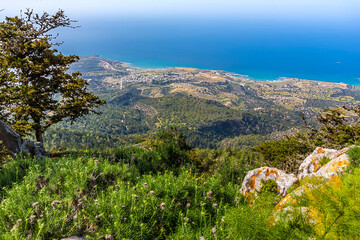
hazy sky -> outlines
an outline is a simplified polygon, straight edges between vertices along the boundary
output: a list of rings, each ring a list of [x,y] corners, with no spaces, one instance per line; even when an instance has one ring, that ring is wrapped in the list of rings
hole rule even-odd
[[[6,9],[0,14],[5,15],[13,15],[18,14],[20,9],[31,8],[41,11],[55,11],[60,8],[66,11],[67,14],[71,16],[86,17],[97,17],[107,15],[110,17],[118,16],[122,16],[126,17],[131,16],[137,17],[144,16],[153,16],[157,17],[166,16],[176,16],[239,17],[250,17],[259,18],[263,17],[290,18],[309,18],[314,17],[326,19],[355,18],[359,15],[360,9],[360,0],[0,0],[0,8]]]

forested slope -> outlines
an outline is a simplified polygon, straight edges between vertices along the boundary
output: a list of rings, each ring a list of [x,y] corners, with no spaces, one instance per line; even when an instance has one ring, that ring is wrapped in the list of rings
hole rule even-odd
[[[73,125],[65,122],[56,125],[57,132],[67,129],[73,130],[79,135],[83,134],[80,138],[80,142],[93,142],[90,146],[96,146],[95,139],[101,139],[103,134],[107,134],[112,139],[131,139],[136,141],[155,132],[170,126],[175,126],[188,135],[190,144],[196,147],[217,147],[222,140],[252,134],[264,136],[281,131],[285,131],[295,127],[300,128],[304,125],[302,114],[312,125],[324,108],[341,106],[345,104],[352,106],[360,103],[359,91],[356,87],[340,83],[330,83],[297,79],[284,79],[280,81],[270,82],[252,81],[243,76],[236,75],[222,71],[187,68],[147,69],[132,68],[127,64],[98,57],[83,57],[79,62],[73,65],[72,71],[81,71],[84,77],[88,79],[91,90],[109,103],[100,109],[103,115],[90,115],[78,121]],[[55,148],[60,147],[64,139],[59,134],[53,137],[51,146]]]

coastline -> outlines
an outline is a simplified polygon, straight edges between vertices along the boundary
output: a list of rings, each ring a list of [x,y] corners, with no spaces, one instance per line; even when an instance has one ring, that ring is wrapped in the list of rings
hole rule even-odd
[[[152,70],[163,70],[169,68],[184,68],[204,70],[218,71],[222,71],[232,75],[232,76],[241,78],[245,80],[251,81],[264,82],[283,82],[290,79],[304,81],[324,82],[331,83],[344,84],[356,86],[360,86],[360,78],[355,78],[349,81],[342,81],[334,79],[313,79],[300,77],[288,76],[280,75],[276,77],[264,77],[262,73],[258,74],[263,77],[255,77],[256,73],[254,74],[244,74],[243,72],[223,70],[225,69],[206,68],[195,66],[182,66],[176,65],[172,66],[172,64],[168,65],[169,66],[161,65],[161,66],[153,64],[145,64],[147,65],[126,62],[128,67],[137,69]]]
[[[244,74],[245,70],[244,71],[240,70],[236,71],[232,70],[207,67],[199,66],[194,66],[182,64],[175,64],[171,63],[167,64],[150,62],[144,62],[136,61],[128,59],[119,59],[114,57],[110,58],[106,56],[102,55],[92,55],[90,56],[81,56],[81,58],[99,58],[104,60],[108,60],[112,62],[116,62],[124,68],[137,70],[154,71],[163,71],[169,68],[201,70],[206,71],[213,71],[225,73],[229,76],[236,78],[242,79],[247,81],[266,82],[270,82],[274,83],[279,82],[283,82],[287,80],[305,81],[322,82],[338,84],[345,84],[355,86],[360,86],[360,78],[355,78],[355,77],[350,80],[337,79],[331,78],[322,79],[316,78],[310,78],[295,76],[291,76],[291,74],[276,73],[267,71],[251,71],[251,74]]]

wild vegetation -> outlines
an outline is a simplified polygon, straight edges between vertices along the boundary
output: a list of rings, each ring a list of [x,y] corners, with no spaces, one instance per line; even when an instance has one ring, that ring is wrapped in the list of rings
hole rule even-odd
[[[136,146],[124,146],[103,152],[86,151],[82,153],[63,154],[56,157],[39,160],[24,156],[6,160],[0,171],[0,191],[2,198],[0,206],[0,230],[2,239],[57,239],[72,235],[85,236],[90,239],[202,239],[283,239],[306,239],[310,237],[330,239],[335,236],[345,239],[349,236],[357,236],[357,184],[360,173],[358,166],[360,159],[359,148],[353,148],[350,153],[353,163],[350,173],[344,175],[340,191],[338,186],[326,185],[319,191],[314,192],[318,201],[309,201],[309,205],[323,213],[323,228],[308,223],[302,218],[281,222],[272,227],[268,220],[279,198],[270,182],[261,190],[254,205],[248,205],[247,201],[240,193],[241,182],[247,171],[261,165],[263,160],[260,155],[243,150],[218,149],[214,150],[198,149],[190,149],[183,134],[172,128],[158,134]]]
[[[358,144],[360,135],[359,126],[360,112],[358,107],[344,107],[324,110],[324,113],[317,120],[321,128],[317,128],[307,127],[310,129],[305,133],[298,133],[292,136],[288,136],[278,141],[266,141],[252,148],[255,151],[260,153],[266,160],[266,165],[273,166],[291,172],[296,172],[297,168],[302,160],[318,146],[329,148],[340,149],[350,145]]]
[[[359,212],[360,148],[356,146],[349,151],[352,164],[347,174],[338,177],[335,183],[322,182],[321,187],[308,192],[300,203],[318,214],[315,222],[309,222],[303,214],[293,218],[284,217],[275,224],[271,223],[271,215],[280,199],[274,180],[265,182],[255,201],[245,198],[239,191],[244,177],[249,170],[266,165],[295,173],[301,160],[317,146],[338,148],[359,143],[359,108],[351,106],[319,111],[320,105],[334,106],[349,100],[357,103],[359,96],[356,89],[340,83],[329,92],[322,89],[326,84],[291,79],[281,83],[254,83],[245,79],[239,79],[221,71],[176,68],[151,72],[130,69],[123,63],[90,57],[90,61],[96,68],[88,67],[89,62],[80,61],[73,69],[90,69],[84,75],[91,79],[90,86],[103,100],[85,91],[88,83],[76,73],[64,73],[77,57],[64,57],[51,48],[46,26],[52,28],[52,20],[60,19],[66,27],[70,22],[61,11],[51,19],[46,13],[41,17],[29,11],[26,15],[29,19],[9,18],[0,27],[9,27],[10,32],[19,33],[13,28],[17,23],[26,34],[35,33],[34,39],[19,47],[24,51],[41,52],[37,60],[41,69],[46,54],[52,55],[51,60],[60,60],[61,66],[51,77],[57,74],[69,81],[60,83],[71,89],[77,85],[81,96],[90,102],[82,102],[77,91],[64,94],[63,98],[57,99],[56,92],[49,92],[48,98],[44,99],[34,93],[37,82],[32,74],[16,75],[16,68],[22,69],[24,62],[12,62],[11,51],[1,55],[2,69],[0,93],[1,117],[16,126],[22,135],[31,129],[36,135],[31,137],[41,141],[43,132],[47,146],[52,150],[50,157],[38,159],[23,153],[11,158],[1,151],[0,184],[0,239],[59,239],[73,235],[96,239],[358,239]],[[296,133],[277,141],[271,140],[273,135],[300,124],[301,120],[300,109],[304,111],[310,124],[316,114],[322,113],[317,124],[307,125],[308,131]],[[25,92],[31,107],[15,105],[14,101],[25,95],[12,95],[7,90],[6,85],[12,86],[11,91]],[[110,104],[100,110],[105,113],[100,117],[95,115],[77,119],[95,107],[103,104],[106,99]],[[131,86],[125,91],[113,89],[124,76]],[[35,99],[54,107],[48,110],[42,105],[35,109]],[[79,121],[74,125],[59,121],[66,117]],[[322,181],[317,179],[305,179],[299,185]],[[48,23],[37,28],[32,24],[40,22]],[[324,165],[330,160],[324,157],[319,164]],[[8,39],[3,36],[7,31],[0,31],[0,39]],[[10,46],[8,42],[1,40],[2,47]],[[19,84],[20,79],[34,84]],[[316,92],[317,99],[309,98]],[[43,76],[44,82],[50,76]]]

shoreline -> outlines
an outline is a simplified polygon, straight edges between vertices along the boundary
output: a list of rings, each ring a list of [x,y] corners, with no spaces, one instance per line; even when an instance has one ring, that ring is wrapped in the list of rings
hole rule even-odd
[[[284,82],[288,80],[308,81],[319,82],[331,83],[338,84],[345,84],[353,86],[360,86],[360,78],[357,78],[358,83],[356,84],[337,81],[321,80],[317,79],[312,79],[296,77],[288,77],[280,76],[274,79],[255,78],[250,76],[246,74],[230,71],[219,69],[213,69],[196,67],[180,66],[170,66],[164,67],[166,66],[156,67],[157,66],[149,67],[143,66],[132,63],[126,62],[130,68],[136,69],[149,70],[149,71],[154,70],[164,70],[170,68],[174,68],[195,69],[200,70],[215,71],[219,71],[224,72],[233,76],[233,77],[237,77],[248,81],[265,82]]]
[[[94,55],[90,56],[81,56],[84,57],[96,57],[116,61],[122,64],[126,68],[127,68],[152,71],[151,70],[157,71],[172,68],[197,69],[199,70],[216,71],[223,72],[231,75],[234,77],[238,77],[248,81],[265,82],[283,82],[288,79],[308,81],[323,82],[341,84],[345,84],[355,86],[360,86],[360,78],[353,77],[354,79],[346,81],[342,80],[342,81],[334,79],[324,79],[308,78],[293,76],[284,76],[284,74],[280,74],[276,77],[254,77],[253,78],[254,74],[244,74],[243,72],[226,70],[222,69],[209,68],[196,66],[179,65],[171,64],[168,65],[158,64],[134,63],[133,61],[123,60],[125,61],[115,58],[108,58],[102,55]],[[264,73],[259,72],[259,75],[264,75]]]

